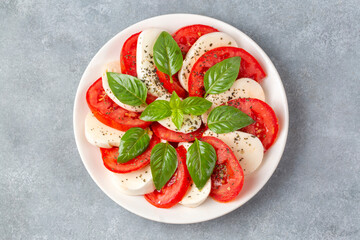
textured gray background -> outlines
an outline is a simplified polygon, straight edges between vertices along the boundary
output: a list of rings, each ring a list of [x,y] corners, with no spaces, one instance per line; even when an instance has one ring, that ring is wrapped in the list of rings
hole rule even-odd
[[[360,76],[360,1],[329,1],[318,3],[311,1],[236,1],[113,1],[102,2],[98,0],[60,1],[0,0],[0,164],[0,239],[148,239],[238,239],[360,239],[360,179],[359,108]],[[260,45],[274,62],[285,85],[290,109],[290,132],[284,155],[276,172],[264,188],[249,202],[239,209],[225,216],[212,221],[190,225],[168,225],[145,220],[123,209],[102,193],[87,173],[78,154],[73,136],[72,119],[73,100],[80,78],[88,63],[101,46],[117,33],[129,25],[152,16],[178,12],[202,14],[228,22],[246,33]]]

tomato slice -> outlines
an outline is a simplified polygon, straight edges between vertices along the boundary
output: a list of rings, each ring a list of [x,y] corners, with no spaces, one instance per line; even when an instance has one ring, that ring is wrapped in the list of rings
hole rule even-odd
[[[193,67],[189,76],[189,96],[196,96],[201,97],[205,94],[204,83],[204,76],[207,70],[214,65],[228,58],[237,56],[241,57],[241,64],[239,73],[237,78],[251,78],[258,82],[260,82],[266,75],[264,71],[256,59],[250,54],[243,49],[234,47],[220,47],[211,50],[202,55],[196,62]]]
[[[151,104],[153,102],[158,98],[148,93],[147,95],[146,102],[147,104]]]
[[[137,77],[136,66],[136,58],[137,42],[140,32],[129,37],[125,42],[120,53],[120,61],[121,71],[123,74],[127,74],[132,76]]]
[[[126,173],[138,170],[146,166],[150,163],[150,158],[151,152],[153,147],[160,142],[160,140],[157,136],[153,135],[151,139],[148,147],[147,150],[137,157],[125,163],[118,163],[117,160],[119,153],[118,154],[118,149],[117,147],[111,148],[100,148],[101,153],[104,165],[109,170],[116,173]]]
[[[250,98],[238,98],[240,99],[235,99],[228,102],[228,106],[232,106],[237,108],[251,117],[255,122],[247,127],[240,129],[240,131],[246,132],[254,135],[258,137],[261,141],[263,145],[265,150],[269,149],[275,141],[278,133],[278,121],[275,113],[271,107],[266,103],[258,99]]]
[[[166,128],[157,122],[154,122],[151,126],[152,129],[155,135],[164,140],[171,142],[175,142],[194,141],[196,137],[197,138],[200,138],[207,128],[203,125],[198,129],[195,131],[191,133],[183,133],[172,131]]]
[[[121,131],[126,131],[131,128],[134,127],[146,128],[152,123],[140,120],[139,117],[142,113],[131,112],[120,107],[107,96],[102,86],[102,79],[100,78],[92,84],[89,88],[86,95],[87,104],[94,115],[99,121],[106,125]]]
[[[159,78],[159,80],[162,84],[166,90],[168,90],[169,93],[171,93],[174,91],[177,93],[180,98],[186,98],[188,95],[187,91],[182,87],[178,79],[178,75],[177,73],[172,76],[173,83],[171,83],[168,75],[157,70],[157,72],[156,72]]]
[[[216,151],[217,157],[217,161],[213,172],[211,176],[212,184],[211,188],[210,195],[214,200],[221,202],[227,202],[231,201],[237,197],[241,190],[243,186],[244,182],[244,174],[239,162],[232,151],[224,142],[217,138],[213,137],[203,137],[199,139],[208,143],[212,145]]]
[[[194,43],[203,35],[213,32],[218,32],[218,30],[212,27],[206,25],[196,24],[197,25],[192,25],[186,26],[177,30],[173,35],[174,40],[177,42],[182,52],[183,56],[187,55],[186,54]]]
[[[159,208],[169,208],[177,204],[186,194],[191,182],[191,178],[188,172],[186,165],[186,155],[187,151],[182,145],[175,150],[177,151],[178,165],[177,169],[172,177],[165,185],[161,190],[155,190],[154,192],[144,195],[145,199],[151,204]]]

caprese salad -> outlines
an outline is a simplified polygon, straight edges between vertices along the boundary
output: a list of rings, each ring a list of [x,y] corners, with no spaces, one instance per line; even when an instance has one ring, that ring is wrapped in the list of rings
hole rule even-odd
[[[187,207],[196,207],[203,203],[209,196],[219,202],[228,202],[234,200],[242,189],[246,177],[258,169],[262,162],[265,153],[275,142],[278,131],[278,121],[274,111],[266,102],[266,97],[260,83],[267,75],[256,59],[244,49],[228,34],[206,25],[193,25],[183,27],[171,35],[166,30],[158,28],[146,29],[129,37],[122,46],[119,61],[104,64],[102,76],[89,87],[86,96],[87,103],[91,111],[85,119],[85,135],[88,142],[100,148],[103,163],[112,175],[113,182],[122,193],[130,195],[143,195],[150,204],[160,208],[169,208],[179,203]]]

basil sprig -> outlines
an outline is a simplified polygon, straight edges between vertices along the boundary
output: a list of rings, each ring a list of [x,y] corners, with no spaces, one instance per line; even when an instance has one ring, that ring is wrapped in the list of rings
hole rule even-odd
[[[214,169],[217,160],[217,156],[215,150],[209,143],[197,140],[196,138],[194,142],[188,149],[186,157],[187,157],[186,164],[191,177],[195,184],[197,188],[201,190],[204,186],[210,177]]]
[[[233,57],[224,60],[218,63],[213,66],[205,73],[204,80],[204,85],[206,92],[205,97],[209,94],[218,94],[227,91],[233,84],[239,74],[241,58],[239,57]]]
[[[211,111],[207,120],[207,124],[209,128],[214,132],[221,134],[222,133],[227,133],[235,131],[239,129],[247,126],[253,123],[255,121],[251,117],[234,107],[225,105],[223,106],[219,106],[215,108]]]
[[[182,102],[180,98],[174,90],[172,94],[169,102],[171,109],[182,109]]]
[[[150,162],[151,172],[153,177],[153,181],[155,186],[157,190],[160,190],[170,179],[175,172],[178,164],[176,151],[174,147],[173,147],[168,143],[160,143],[155,145],[151,152]]]
[[[169,103],[172,110],[171,119],[172,121],[175,125],[178,130],[180,130],[182,126],[184,119],[184,114],[182,110],[182,102],[178,95],[177,95],[175,91],[174,91],[170,99],[170,101]]]
[[[183,124],[184,119],[184,115],[182,110],[180,109],[176,109],[172,110],[171,121],[172,119],[172,121],[175,125],[178,130],[180,130]]]
[[[148,105],[142,113],[140,117],[141,120],[148,121],[158,121],[171,116],[172,113],[169,102],[165,100],[157,100]]]
[[[156,41],[153,48],[153,55],[155,64],[158,70],[168,75],[172,84],[173,82],[172,75],[179,71],[182,65],[183,61],[183,57],[180,48],[176,42],[168,32],[163,31],[159,36]]]
[[[189,97],[182,101],[176,93],[175,90],[171,96],[170,101],[162,100],[157,100],[150,104],[144,111],[141,115],[139,119],[146,121],[159,121],[170,116],[172,121],[175,125],[177,129],[181,129],[184,119],[184,114],[200,115],[204,113],[211,107],[212,104],[213,103],[203,98],[197,97]]]
[[[111,90],[117,99],[121,102],[128,105],[135,106],[139,106],[146,103],[147,91],[146,85],[142,81],[135,77],[129,75],[112,72],[107,72],[106,75],[108,80],[109,86]]]
[[[150,138],[146,130],[136,127],[130,129],[125,133],[121,139],[119,147],[119,155],[117,160],[121,163],[125,163],[143,153],[147,148],[149,144],[150,140]]]

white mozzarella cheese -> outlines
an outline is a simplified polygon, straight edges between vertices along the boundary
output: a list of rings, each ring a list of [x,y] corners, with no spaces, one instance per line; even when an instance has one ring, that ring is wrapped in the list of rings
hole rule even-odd
[[[112,72],[121,73],[120,63],[118,61],[114,61],[107,64],[104,67],[102,75],[102,84],[104,89],[106,93],[116,104],[125,109],[129,111],[136,112],[143,112],[147,105],[143,104],[139,106],[134,106],[128,105],[123,103],[117,98],[116,97],[111,90],[109,85],[108,80],[106,73],[108,72]]]
[[[182,127],[178,130],[174,123],[172,122],[171,117],[166,118],[159,121],[158,121],[161,125],[170,130],[177,132],[186,133],[190,133],[195,131],[200,128],[201,124],[201,117],[187,114],[184,114],[184,119]]]
[[[214,33],[209,33],[202,36],[197,40],[189,50],[183,62],[182,68],[180,70],[178,75],[179,81],[183,88],[188,92],[188,79],[193,66],[198,59],[206,52],[215,48],[229,46],[237,47],[237,43],[232,37],[225,33],[221,32],[212,32]]]
[[[194,208],[202,204],[207,198],[208,197],[211,190],[211,178],[209,178],[209,179],[205,185],[200,191],[193,182],[190,187],[190,188],[187,193],[179,203],[183,205],[184,206]]]
[[[142,195],[153,192],[155,190],[155,186],[153,182],[150,165],[147,166],[137,171],[136,171],[128,173],[115,173],[111,172],[113,181],[119,190],[121,192],[128,195]]]
[[[211,111],[216,107],[224,104],[231,100],[241,98],[256,98],[265,101],[265,95],[261,85],[257,82],[249,78],[242,78],[235,81],[231,88],[225,92],[218,94],[210,94],[205,98],[213,103],[211,107],[207,112],[202,115],[202,119],[204,123],[207,123],[207,118]]]
[[[90,112],[86,117],[85,122],[85,135],[87,139],[87,141],[93,145],[103,148],[105,148],[118,147],[120,143],[121,137],[126,133],[110,127],[102,123],[98,120],[96,119],[94,115]]]
[[[260,140],[255,136],[244,132],[238,131],[223,134],[219,134],[215,133],[210,130],[204,132],[203,136],[210,136],[217,137],[230,147],[234,153],[235,157],[238,159],[243,170],[245,175],[247,175],[255,171],[260,165],[262,161],[264,153],[264,149],[262,144]]]
[[[162,85],[157,75],[153,55],[153,48],[156,41],[160,33],[164,31],[163,29],[151,28],[146,30],[142,31],[138,38],[137,47],[136,59],[137,71],[138,78],[143,81],[146,85],[149,93],[154,96],[158,97],[162,96],[167,93],[166,89]]]
[[[103,67],[102,73],[107,72],[112,72],[121,73],[121,71],[120,62],[118,61],[111,61],[113,62],[109,62],[105,65]]]
[[[171,117],[166,118],[159,121],[157,122],[166,128],[173,131],[177,132],[186,133],[190,133],[195,131],[200,128],[202,122],[200,116],[196,116],[188,114],[184,114],[184,119],[182,127],[178,130],[173,122],[172,123]],[[160,97],[155,100],[165,100],[169,101],[170,99],[170,94],[166,94],[161,97]]]

